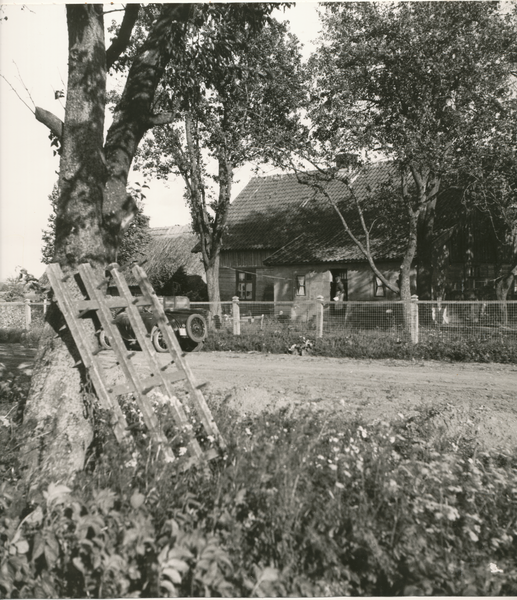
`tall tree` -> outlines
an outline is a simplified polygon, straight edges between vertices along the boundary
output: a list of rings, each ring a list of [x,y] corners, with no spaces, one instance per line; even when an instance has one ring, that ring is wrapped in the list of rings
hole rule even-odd
[[[141,187],[138,185],[127,190],[129,194],[135,202],[135,210],[134,217],[124,231],[120,243],[117,253],[117,262],[122,266],[130,265],[134,262],[139,262],[142,258],[146,247],[150,240],[149,223],[149,217],[144,214],[144,206],[143,201],[145,198]],[[42,239],[43,243],[42,252],[42,262],[46,264],[53,262],[55,252],[54,245],[56,234],[56,227],[55,222],[57,210],[57,203],[59,196],[59,189],[57,183],[49,197],[52,211],[48,218],[47,227],[43,232]]]
[[[166,3],[153,7],[142,41],[127,52],[140,9],[138,4],[126,5],[123,19],[113,43],[107,48],[105,42],[103,4],[72,4],[66,6],[68,35],[68,77],[64,123],[44,109],[36,108],[35,117],[48,127],[61,148],[54,257],[66,274],[72,274],[79,263],[88,262],[99,271],[116,258],[121,236],[135,215],[135,202],[126,190],[128,173],[142,137],[150,128],[172,121],[171,113],[156,113],[154,104],[156,92],[169,61],[179,59],[186,51],[186,32],[190,28],[199,26],[219,9],[211,5]],[[77,354],[71,334],[62,328],[63,318],[57,307],[53,304],[41,339],[24,418],[26,432],[23,452],[27,480],[35,484],[39,475],[64,481],[81,468],[93,436],[93,427],[85,415],[88,399],[88,378],[83,366],[75,367]],[[108,70],[115,66],[124,66],[125,87],[113,113],[113,121],[104,140],[104,124],[106,105],[106,79]],[[266,10],[260,5],[246,6],[246,13],[260,22]],[[96,344],[92,329],[92,344]]]
[[[312,62],[313,81],[311,114],[315,127],[315,136],[326,152],[366,149],[383,153],[396,163],[401,179],[400,189],[408,211],[409,222],[407,251],[402,266],[403,273],[412,266],[418,246],[419,290],[424,299],[432,296],[431,248],[436,200],[444,174],[455,168],[458,156],[465,156],[490,131],[498,109],[494,98],[501,99],[508,95],[508,52],[514,43],[513,29],[495,2],[368,2],[364,3],[330,3],[325,5],[323,42]],[[409,277],[404,277],[403,286],[408,285]]]
[[[300,57],[296,39],[287,33],[285,26],[271,19],[261,30],[253,27],[239,28],[243,17],[229,4],[224,7],[224,20],[208,22],[203,32],[202,43],[182,62],[177,62],[169,68],[169,83],[161,98],[181,116],[179,122],[155,132],[150,137],[142,154],[142,167],[160,177],[167,177],[171,172],[181,175],[186,185],[186,199],[191,212],[193,227],[199,238],[199,246],[206,274],[209,297],[213,313],[220,313],[219,275],[219,257],[230,201],[235,169],[248,162],[274,160],[280,150],[271,143],[281,130],[285,134],[295,128],[297,108],[301,100]],[[237,43],[222,61],[206,60],[211,48],[226,48],[228,35],[238,30]],[[211,172],[211,164],[215,164],[215,172]]]

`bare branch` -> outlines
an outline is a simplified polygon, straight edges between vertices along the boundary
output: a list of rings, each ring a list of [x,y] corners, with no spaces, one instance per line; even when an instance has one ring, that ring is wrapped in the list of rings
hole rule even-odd
[[[17,63],[13,60],[13,64],[14,64],[18,73],[18,77],[28,95],[33,105],[34,107],[35,105],[35,104],[30,92],[24,82],[18,67]]]
[[[31,111],[31,113],[35,114],[35,110],[30,107],[20,95],[14,87],[9,81],[3,74],[0,74],[0,77],[10,86],[13,91],[24,105]]]

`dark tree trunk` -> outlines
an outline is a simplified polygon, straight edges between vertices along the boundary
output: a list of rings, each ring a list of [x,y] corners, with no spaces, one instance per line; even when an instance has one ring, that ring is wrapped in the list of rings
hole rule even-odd
[[[80,262],[90,262],[95,268],[105,264],[106,256],[102,232],[102,209],[106,172],[103,150],[103,137],[106,78],[103,13],[102,4],[68,5],[67,14],[69,49],[69,74],[67,88],[66,117],[63,129],[60,169],[60,196],[58,201],[56,221],[55,261],[59,262],[65,274],[72,272]],[[79,357],[67,329],[61,330],[63,319],[55,304],[49,312],[39,349],[33,378],[24,413],[25,443],[21,454],[27,483],[34,487],[40,483],[40,479],[68,482],[75,472],[82,467],[93,432],[87,417],[85,401],[86,374],[81,366],[73,367]]]
[[[67,5],[67,19],[69,38],[69,74],[67,90],[66,115],[64,125],[47,111],[36,110],[36,118],[47,126],[60,140],[62,148],[60,167],[60,197],[57,204],[55,252],[54,261],[59,262],[65,274],[74,271],[78,264],[85,262],[100,270],[115,257],[122,232],[134,215],[134,205],[126,193],[127,176],[139,142],[146,130],[157,122],[165,123],[169,117],[152,115],[152,105],[157,85],[165,67],[182,35],[191,10],[190,4],[168,4],[163,6],[145,44],[133,62],[113,124],[108,133],[105,150],[103,136],[106,93],[106,56],[102,4]],[[84,463],[86,452],[93,436],[87,408],[92,397],[86,373],[80,363],[75,345],[67,329],[62,329],[63,317],[55,305],[49,312],[41,342],[31,386],[24,413],[25,441],[22,456],[26,481],[35,487],[41,479],[48,480],[70,481]],[[123,35],[111,48],[110,63],[123,50],[136,18],[136,8],[126,11]],[[92,349],[97,344],[92,327]]]

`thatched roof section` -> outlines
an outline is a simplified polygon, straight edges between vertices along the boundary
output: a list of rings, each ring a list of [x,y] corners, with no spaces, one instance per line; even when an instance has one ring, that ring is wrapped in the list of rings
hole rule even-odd
[[[199,254],[192,251],[198,240],[189,225],[174,225],[176,226],[150,228],[151,240],[143,252],[142,266],[151,280],[160,275],[166,269],[171,275],[182,266],[188,276],[197,275],[204,279],[205,273],[201,259]],[[126,269],[126,276],[128,280],[132,279]]]

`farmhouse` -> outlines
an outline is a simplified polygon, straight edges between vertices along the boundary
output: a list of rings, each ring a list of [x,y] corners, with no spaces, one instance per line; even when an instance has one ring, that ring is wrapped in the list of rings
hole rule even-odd
[[[295,173],[253,178],[231,205],[220,260],[220,287],[222,300],[229,300],[234,296],[250,301],[274,301],[313,300],[320,296],[328,301],[336,296],[335,280],[339,275],[344,285],[345,300],[360,301],[390,300],[398,298],[374,274],[364,256],[345,232],[339,218],[323,193],[299,181]],[[471,299],[493,297],[498,258],[495,238],[483,217],[472,218],[466,215],[461,202],[461,193],[456,189],[447,189],[438,198],[432,247],[433,294],[450,299]],[[348,176],[353,194],[363,205],[392,181],[396,186],[396,174],[392,163],[385,161],[368,165]],[[396,282],[406,243],[404,236],[389,230],[371,240],[372,253],[379,270],[391,281]],[[347,186],[334,179],[326,184],[325,193],[347,213],[351,214],[352,194]],[[416,268],[411,280],[413,292],[418,294]]]
[[[319,295],[328,301],[336,295],[335,280],[339,275],[344,285],[345,300],[380,300],[393,298],[394,294],[376,278],[362,254],[346,233],[337,215],[323,194],[299,182],[295,174],[285,175],[253,178],[231,205],[220,263],[220,287],[222,300],[228,300],[237,295],[241,300],[270,301],[313,300]],[[404,250],[402,241],[388,238],[371,240],[378,267],[389,279],[397,280],[400,263]],[[389,162],[374,164],[362,169],[352,182],[354,193],[362,199],[389,179],[393,170]],[[346,187],[341,181],[332,181],[325,188],[330,197],[341,206],[350,198]]]

